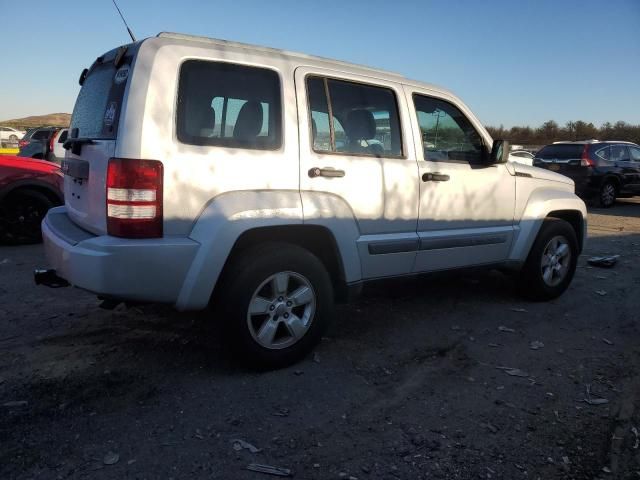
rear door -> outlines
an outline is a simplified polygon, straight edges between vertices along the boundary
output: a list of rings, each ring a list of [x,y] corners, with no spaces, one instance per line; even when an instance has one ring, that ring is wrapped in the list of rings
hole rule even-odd
[[[300,187],[305,215],[325,215],[328,202],[338,201],[351,211],[359,229],[358,248],[364,279],[410,273],[414,262],[418,242],[416,231],[418,203],[418,183],[415,153],[411,140],[409,118],[404,107],[402,86],[397,83],[349,73],[317,68],[298,67],[295,74],[300,130]]]
[[[633,146],[629,146],[629,150],[631,159],[631,167],[634,172],[634,193],[640,193],[640,148]]]
[[[620,175],[622,184],[621,189],[625,191],[633,191],[637,188],[636,181],[636,170],[632,164],[628,148],[623,143],[618,145],[611,145],[610,150],[610,159],[615,165]]]
[[[118,131],[118,124],[120,119],[134,53],[129,50],[122,59],[119,53],[125,46],[99,57],[89,69],[75,104],[68,137],[73,146],[66,153],[62,168],[65,175],[65,202],[70,218],[77,224],[83,228],[97,234],[106,234],[106,173],[109,159],[114,156]]]

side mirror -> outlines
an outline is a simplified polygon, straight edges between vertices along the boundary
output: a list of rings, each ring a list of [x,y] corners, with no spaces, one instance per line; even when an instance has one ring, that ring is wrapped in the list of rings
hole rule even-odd
[[[508,141],[504,140],[494,140],[489,160],[489,164],[500,164],[507,163],[509,158],[510,145]]]

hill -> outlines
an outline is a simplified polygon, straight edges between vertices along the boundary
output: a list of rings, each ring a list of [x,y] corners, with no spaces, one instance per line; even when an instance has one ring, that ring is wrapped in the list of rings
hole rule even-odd
[[[49,126],[68,127],[70,123],[71,114],[65,113],[55,113],[51,114],[32,116],[16,119],[0,121],[0,125],[15,128],[20,128],[25,129],[42,126]]]

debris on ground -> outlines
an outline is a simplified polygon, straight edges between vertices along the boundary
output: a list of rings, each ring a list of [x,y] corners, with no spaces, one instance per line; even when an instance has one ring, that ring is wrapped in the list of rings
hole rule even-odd
[[[260,449],[249,443],[241,439],[232,439],[231,441],[233,445],[233,449],[237,451],[239,451],[243,449],[247,449],[248,450],[252,453],[258,453],[262,451],[262,449]]]
[[[604,290],[596,290],[595,293],[601,296],[603,296],[607,295],[607,292]]]
[[[502,325],[498,327],[498,330],[501,332],[515,333],[515,329]]]
[[[1,262],[0,260],[0,264],[6,264],[10,263],[10,260],[7,258],[3,259]]]
[[[18,401],[10,401],[3,404],[4,407],[14,407],[25,406],[29,403],[28,402],[24,400],[20,400]]]
[[[635,436],[635,443],[633,447],[634,450],[639,448],[640,444],[640,435],[637,428],[635,426],[630,428],[632,432]]]
[[[604,268],[610,268],[614,266],[617,262],[620,256],[621,255],[612,255],[609,256],[592,257],[588,259],[588,264],[594,266]]]
[[[313,362],[319,364],[320,362],[320,355],[316,352],[314,352],[313,357]]]
[[[522,370],[517,368],[505,367],[496,367],[497,369],[502,370],[507,374],[511,376],[522,377],[529,377],[530,375],[526,372]]]
[[[105,454],[105,455],[103,459],[103,463],[106,465],[113,465],[119,462],[119,454],[115,452],[110,451]]]
[[[275,416],[282,417],[288,417],[290,412],[291,411],[287,408],[281,408],[272,414]]]
[[[511,311],[519,313],[524,313],[529,312],[524,308],[511,308]]]
[[[483,423],[480,425],[487,429],[492,433],[496,434],[499,430],[497,427],[488,422],[484,423]]]
[[[613,342],[612,341],[608,339],[603,337],[602,340],[602,341],[608,345],[613,345]]]
[[[608,404],[609,400],[598,395],[595,396],[599,398],[592,398],[591,385],[587,383],[586,388],[586,395],[584,399],[583,400],[584,402],[590,405],[599,405]]]
[[[290,469],[261,464],[251,463],[245,469],[256,472],[263,473],[276,476],[284,477],[288,477],[292,476]]]
[[[538,350],[539,349],[544,348],[544,343],[540,341],[532,341],[530,344],[530,349],[534,350]]]

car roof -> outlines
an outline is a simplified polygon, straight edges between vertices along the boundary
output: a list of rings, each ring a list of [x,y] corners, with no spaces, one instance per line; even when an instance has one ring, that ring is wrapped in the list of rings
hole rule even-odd
[[[404,84],[428,89],[440,93],[456,97],[454,93],[446,89],[439,86],[419,81],[409,79],[398,73],[388,71],[359,64],[296,52],[250,44],[226,40],[172,32],[160,32],[157,36],[158,38],[189,42],[210,44],[213,47],[224,48],[238,50],[249,50],[258,53],[270,54],[281,58],[286,57],[303,63],[310,62],[318,63],[327,68],[334,68],[339,67],[346,68],[354,73],[365,75],[381,79],[384,78]]]
[[[576,145],[597,144],[622,144],[637,145],[633,142],[626,141],[606,140],[601,141],[594,139],[593,140],[573,141],[557,141],[552,144],[567,144],[571,145],[572,144]]]

